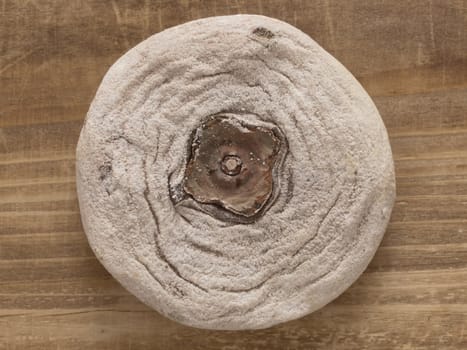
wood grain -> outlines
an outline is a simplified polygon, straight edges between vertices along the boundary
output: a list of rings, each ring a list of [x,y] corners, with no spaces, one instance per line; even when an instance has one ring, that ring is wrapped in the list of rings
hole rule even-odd
[[[360,1],[316,0],[218,0],[103,1],[99,0],[1,0],[0,5],[0,349],[222,349],[229,350],[252,349],[415,349],[458,350],[467,349],[467,0]],[[91,252],[81,226],[74,182],[74,151],[82,122],[99,83],[109,66],[128,49],[152,34],[179,23],[202,17],[237,13],[255,13],[280,18],[302,29],[336,57],[357,77],[374,99],[388,128],[395,159],[398,197],[385,239],[368,269],[350,289],[334,302],[310,316],[265,330],[246,332],[222,332],[193,329],[172,322],[145,307],[110,277]]]

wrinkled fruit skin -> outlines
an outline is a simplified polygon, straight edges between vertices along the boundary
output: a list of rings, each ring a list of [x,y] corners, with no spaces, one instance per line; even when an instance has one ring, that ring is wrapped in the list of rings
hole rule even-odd
[[[386,129],[373,102],[352,74],[306,34],[282,21],[257,15],[236,15],[201,19],[165,30],[149,38],[126,53],[107,72],[89,110],[77,147],[77,187],[82,223],[91,247],[106,269],[126,288],[143,302],[169,318],[193,327],[230,330],[265,328],[304,316],[322,307],[343,293],[364,271],[378,248],[389,220],[395,196],[394,166]]]

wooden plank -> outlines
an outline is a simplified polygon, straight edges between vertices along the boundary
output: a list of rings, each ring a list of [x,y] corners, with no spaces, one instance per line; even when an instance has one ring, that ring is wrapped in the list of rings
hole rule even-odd
[[[190,349],[288,349],[365,350],[403,349],[464,350],[467,346],[467,0],[360,1],[316,0],[161,0],[157,1],[137,0],[49,0],[39,1],[5,0],[0,3],[0,349],[160,349],[167,350]],[[123,289],[105,270],[93,255],[82,229],[76,195],[74,153],[83,119],[102,77],[113,62],[128,49],[152,34],[186,21],[209,16],[237,13],[263,14],[285,20],[306,32],[344,64],[359,80],[374,99],[388,129],[395,160],[397,183],[397,199],[386,235],[369,268],[351,288],[335,301],[312,315],[265,330],[242,332],[221,332],[195,329],[177,324],[152,311]]]

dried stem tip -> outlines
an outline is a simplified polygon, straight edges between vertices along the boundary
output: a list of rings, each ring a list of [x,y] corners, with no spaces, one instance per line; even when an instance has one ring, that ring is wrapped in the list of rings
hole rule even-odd
[[[281,141],[270,128],[259,126],[249,125],[232,117],[224,116],[217,116],[211,118],[194,131],[191,153],[185,173],[184,191],[190,195],[197,201],[204,204],[216,204],[235,214],[250,217],[258,213],[263,207],[272,194],[273,186],[273,169],[278,157]]]

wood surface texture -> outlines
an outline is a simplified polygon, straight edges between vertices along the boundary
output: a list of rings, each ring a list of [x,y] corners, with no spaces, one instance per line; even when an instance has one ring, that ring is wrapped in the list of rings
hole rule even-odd
[[[467,0],[345,0],[172,0],[147,1],[59,0],[1,0],[0,5],[0,349],[153,349],[176,350],[349,349],[434,349],[438,350],[467,349]],[[104,73],[117,58],[143,39],[166,28],[197,18],[237,13],[262,14],[282,19],[302,29],[344,64],[359,80],[373,98],[387,126],[395,159],[397,182],[397,199],[385,238],[369,268],[351,288],[335,301],[312,315],[265,330],[241,332],[208,331],[185,327],[169,320],[152,311],[123,289],[103,268],[92,253],[81,226],[74,177],[75,146],[86,112]]]

